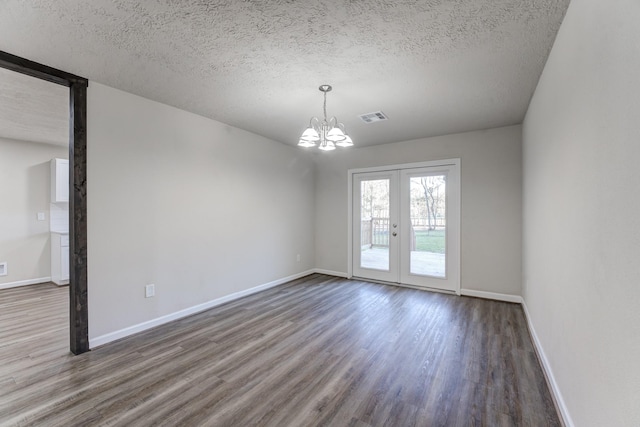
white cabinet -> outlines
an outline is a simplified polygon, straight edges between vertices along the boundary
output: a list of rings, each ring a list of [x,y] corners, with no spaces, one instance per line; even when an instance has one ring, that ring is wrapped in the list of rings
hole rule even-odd
[[[51,232],[51,281],[58,285],[65,285],[69,283],[70,264],[69,260],[69,235],[66,233],[61,233]]]
[[[69,202],[69,161],[66,159],[55,158],[51,160],[51,203]]]

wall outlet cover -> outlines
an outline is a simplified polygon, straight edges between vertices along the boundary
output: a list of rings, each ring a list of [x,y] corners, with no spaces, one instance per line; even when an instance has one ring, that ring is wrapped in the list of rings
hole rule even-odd
[[[153,284],[149,284],[145,286],[145,298],[149,298],[155,296],[155,285]]]

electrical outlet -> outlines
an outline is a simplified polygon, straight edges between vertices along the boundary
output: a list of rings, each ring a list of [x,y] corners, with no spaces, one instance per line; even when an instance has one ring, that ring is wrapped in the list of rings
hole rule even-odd
[[[45,213],[43,212],[38,212],[37,215],[37,220],[40,221],[44,221],[45,219]]]
[[[149,298],[155,296],[155,285],[153,284],[149,284],[145,286],[145,298]]]
[[[300,262],[301,260],[301,255],[299,254],[297,254],[296,259],[297,262]]]
[[[7,276],[8,274],[7,266],[7,262],[1,262],[0,265],[0,276]]]

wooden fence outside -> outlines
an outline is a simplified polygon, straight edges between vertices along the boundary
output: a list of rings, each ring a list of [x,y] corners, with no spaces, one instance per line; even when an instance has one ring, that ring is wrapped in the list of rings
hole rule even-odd
[[[389,228],[390,230],[389,218],[374,217],[367,219],[361,219],[361,238],[360,242],[362,247],[366,246],[370,248],[377,247],[389,247]],[[428,223],[427,218],[411,218],[412,228],[412,237],[411,248],[415,248],[415,234],[414,229],[427,229]],[[439,217],[431,222],[437,228],[444,228],[446,224],[445,218]]]

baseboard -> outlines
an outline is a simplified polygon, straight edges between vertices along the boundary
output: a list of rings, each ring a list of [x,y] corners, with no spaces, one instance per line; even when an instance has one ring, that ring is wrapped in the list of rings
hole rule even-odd
[[[538,358],[540,362],[554,401],[557,410],[560,414],[561,420],[566,427],[575,427],[565,403],[561,392],[556,381],[545,353],[535,331],[528,309],[524,300],[523,299],[522,304],[529,330]]]
[[[45,283],[51,281],[51,277],[41,277],[43,278],[38,278],[19,281],[0,284],[0,289],[6,289],[37,284]]]
[[[347,273],[334,271],[315,268],[317,269],[313,269],[314,274],[315,273],[322,274],[339,277],[345,278],[349,278]]]
[[[238,292],[228,295],[166,315],[138,324],[116,331],[93,338],[89,339],[89,347],[93,349],[97,347],[108,343],[155,327],[176,320],[204,311],[222,304],[268,289],[308,275],[314,273],[314,269],[299,273]]]
[[[461,295],[494,300],[522,304],[522,297],[517,295],[513,295],[496,293],[481,291],[466,289],[461,289]],[[315,268],[313,271],[315,273],[329,275],[338,277],[349,278],[347,273]],[[425,288],[398,284],[393,282],[392,285],[409,287],[419,289],[423,289]],[[435,289],[428,289],[433,291],[451,293],[447,291],[442,291]],[[390,284],[390,283],[371,280],[369,281],[386,284]]]
[[[508,302],[515,303],[519,303],[519,304],[523,302],[522,297],[518,295],[514,295],[497,293],[482,291],[466,289],[461,289],[461,295],[479,298],[495,300]]]

